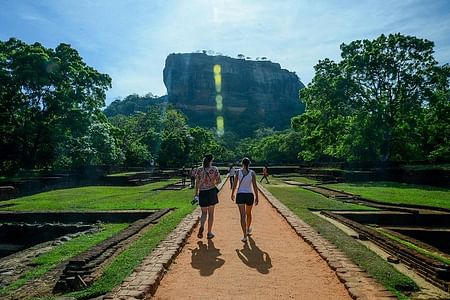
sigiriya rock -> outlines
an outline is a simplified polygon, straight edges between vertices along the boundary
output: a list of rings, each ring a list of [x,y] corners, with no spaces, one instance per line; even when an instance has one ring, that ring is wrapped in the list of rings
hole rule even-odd
[[[304,106],[299,99],[299,90],[304,86],[295,73],[282,69],[279,64],[268,61],[258,61],[239,59],[223,56],[212,56],[202,53],[188,53],[184,54],[170,54],[166,59],[163,77],[167,90],[169,102],[187,115],[189,124],[210,128],[216,127],[217,116],[223,117],[225,132],[231,131],[242,137],[252,135],[255,128],[268,127],[280,130],[288,128],[290,124],[290,118],[303,112]]]

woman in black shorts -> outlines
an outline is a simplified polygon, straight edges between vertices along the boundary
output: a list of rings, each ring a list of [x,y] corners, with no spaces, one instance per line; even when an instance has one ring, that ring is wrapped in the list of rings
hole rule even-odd
[[[212,232],[214,217],[214,210],[215,206],[218,202],[218,190],[216,185],[221,182],[220,174],[217,168],[212,165],[213,157],[211,154],[207,154],[203,159],[203,166],[197,169],[196,175],[195,194],[199,199],[199,204],[201,208],[200,228],[197,237],[202,239],[206,219],[208,216],[208,227],[207,238],[211,239],[215,236]]]
[[[235,178],[231,196],[231,200],[234,201],[234,193],[238,185],[239,185],[236,197],[236,204],[238,204],[240,215],[240,221],[242,229],[243,235],[242,242],[247,243],[247,236],[250,236],[252,232],[251,226],[252,218],[252,212],[253,204],[258,205],[259,200],[258,197],[258,191],[256,181],[256,176],[254,171],[249,170],[250,160],[247,158],[243,158],[242,163],[242,169],[238,170]]]

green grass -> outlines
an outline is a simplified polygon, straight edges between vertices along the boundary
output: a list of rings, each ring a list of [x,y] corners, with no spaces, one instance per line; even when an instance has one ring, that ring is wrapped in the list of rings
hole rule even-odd
[[[305,177],[300,176],[296,175],[284,174],[283,175],[275,176],[269,176],[269,181],[272,186],[275,185],[281,185],[283,186],[287,184],[283,182],[284,180],[293,181],[309,184],[315,184],[319,182],[316,180]],[[261,175],[257,175],[257,181],[259,182],[262,177]],[[264,185],[265,184],[266,180],[263,180]]]
[[[84,211],[134,209],[148,209],[177,208],[166,216],[123,252],[106,268],[100,279],[87,289],[70,295],[77,298],[88,298],[108,292],[123,281],[142,261],[170,231],[174,229],[177,225],[188,213],[192,212],[195,207],[190,204],[191,197],[194,193],[192,189],[186,189],[179,191],[156,191],[153,190],[175,182],[177,180],[169,180],[136,187],[93,186],[58,190],[46,192],[1,202],[15,204],[5,209],[19,211],[34,211],[45,210],[62,211],[66,210]],[[87,244],[83,248],[83,241],[79,241],[81,237],[72,240],[62,245],[70,244],[75,248],[80,247],[80,251],[76,253],[68,253],[64,250],[60,250],[67,255],[57,260],[58,253],[50,253],[48,258],[40,258],[47,267],[28,275],[32,278],[41,276],[55,265],[50,261],[61,261],[71,257],[92,246]],[[20,286],[15,284],[8,288],[9,291]],[[22,282],[17,284],[23,285],[27,279]],[[103,231],[101,232],[104,236],[107,231]],[[105,226],[114,226],[106,224]]]
[[[390,182],[366,182],[350,184],[348,183],[330,184],[325,186],[359,195],[360,195],[364,198],[388,203],[401,204],[414,204],[425,205],[435,207],[450,208],[450,189],[425,186],[414,185],[402,183]]]
[[[424,255],[438,260],[448,265],[450,265],[450,259],[442,256],[438,253],[430,251],[426,249],[420,247],[408,241],[406,241],[400,238],[385,231],[381,228],[377,228],[378,231],[387,237],[400,243]]]
[[[294,176],[296,177],[281,177],[280,180],[285,180],[294,181],[307,184],[317,184],[319,181],[305,177],[300,177]]]
[[[403,165],[402,168],[409,170],[450,170],[450,164],[425,164],[421,165]]]
[[[148,173],[148,171],[139,171],[137,172],[122,172],[118,173],[108,174],[107,177],[117,177],[128,176],[140,174],[144,173]]]
[[[105,210],[136,209],[146,209],[175,208],[190,205],[188,199],[193,194],[193,190],[185,189],[181,191],[156,191],[153,189],[162,187],[170,183],[176,182],[174,180],[170,180],[134,187],[93,186],[56,190],[19,198],[2,202],[2,204],[14,204],[14,206],[3,208],[7,210],[22,211],[50,210],[54,211],[71,210],[82,211]],[[184,202],[179,200],[184,198]]]
[[[34,259],[33,261],[36,265],[36,267],[22,275],[19,279],[12,284],[6,287],[0,289],[0,296],[4,296],[10,292],[22,286],[27,282],[43,275],[48,271],[69,258],[73,257],[91,247],[110,237],[128,226],[128,223],[118,223],[114,224],[103,224],[100,232],[93,234],[84,234],[53,248],[52,250],[41,255]]]
[[[293,186],[288,186],[267,185],[263,185],[276,197],[286,205],[303,220],[314,228],[325,238],[334,244],[340,249],[357,264],[364,269],[378,281],[395,294],[401,299],[407,299],[407,293],[418,289],[417,285],[408,277],[399,272],[383,259],[349,236],[332,224],[324,219],[312,213],[309,209],[356,210],[363,210],[368,208],[363,206],[341,202],[336,200],[329,199],[318,194]]]

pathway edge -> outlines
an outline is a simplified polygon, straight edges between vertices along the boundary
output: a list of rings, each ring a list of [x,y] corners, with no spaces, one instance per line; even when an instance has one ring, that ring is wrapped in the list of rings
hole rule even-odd
[[[326,261],[328,265],[335,273],[338,278],[344,285],[352,299],[396,299],[398,298],[385,288],[362,269],[354,263],[340,250],[334,245],[323,237],[313,228],[301,219],[286,206],[268,191],[265,187],[258,183],[258,188],[269,202],[288,223],[302,239],[306,242]]]
[[[184,247],[189,237],[198,223],[200,214],[200,207],[196,207],[194,211],[186,216],[182,220],[173,231],[169,233],[147,257],[143,261],[119,286],[115,288],[110,293],[98,298],[119,300],[120,299],[150,299],[156,291],[160,282],[168,270],[172,263]],[[227,180],[226,179],[217,187],[221,190]]]

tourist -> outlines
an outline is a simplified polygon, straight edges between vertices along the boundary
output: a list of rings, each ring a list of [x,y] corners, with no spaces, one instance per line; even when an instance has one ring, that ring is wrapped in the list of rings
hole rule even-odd
[[[268,167],[266,164],[263,168],[263,176],[260,181],[260,184],[264,178],[265,180],[266,178],[266,183],[269,184],[270,184],[268,180],[268,178],[269,174]]]
[[[189,173],[190,177],[190,188],[194,188],[195,184],[196,171],[197,169],[193,167],[192,167]]]
[[[234,183],[231,195],[231,200],[234,201],[235,200],[234,193],[237,187],[236,203],[238,206],[240,214],[240,221],[243,234],[242,242],[247,243],[247,236],[250,236],[252,233],[251,225],[252,219],[252,212],[253,204],[258,205],[259,200],[258,195],[258,190],[256,182],[256,176],[255,172],[249,169],[250,161],[248,158],[242,158],[242,168],[236,172]]]
[[[185,167],[183,165],[181,172],[182,186],[185,187],[186,183],[186,178],[187,176]]]
[[[196,174],[195,196],[198,197],[200,208],[201,206],[201,213],[200,226],[198,234],[198,238],[203,238],[204,225],[208,217],[208,227],[207,238],[210,239],[214,237],[212,230],[214,218],[214,210],[215,206],[218,202],[218,188],[215,186],[221,182],[220,173],[216,167],[212,166],[213,158],[212,154],[206,154],[203,159],[203,163],[202,167],[198,168]]]
[[[230,183],[230,187],[232,190],[233,186],[235,173],[234,165],[232,164],[229,169],[228,174],[229,179]]]

